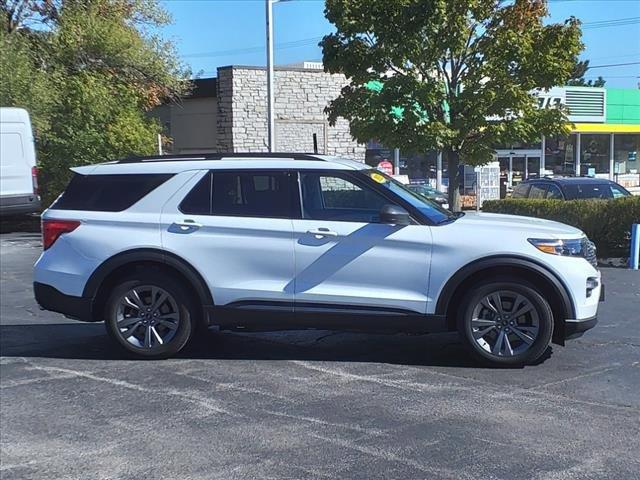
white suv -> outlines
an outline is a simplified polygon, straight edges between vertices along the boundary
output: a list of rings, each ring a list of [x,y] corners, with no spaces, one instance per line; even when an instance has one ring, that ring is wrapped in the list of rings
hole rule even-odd
[[[86,321],[105,321],[110,336],[127,351],[146,357],[166,357],[180,351],[199,328],[269,330],[310,328],[425,333],[457,330],[474,353],[496,364],[521,364],[540,358],[551,341],[561,344],[594,326],[602,288],[594,248],[581,231],[563,224],[532,218],[490,214],[452,214],[367,165],[339,158],[304,154],[234,154],[137,158],[77,168],[68,188],[43,215],[44,251],[34,267],[34,292],[40,307]]]

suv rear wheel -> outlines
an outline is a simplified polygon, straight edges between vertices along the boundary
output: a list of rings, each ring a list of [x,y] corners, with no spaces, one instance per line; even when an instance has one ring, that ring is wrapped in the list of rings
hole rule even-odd
[[[458,330],[468,347],[478,356],[495,364],[512,365],[531,363],[538,359],[548,347],[551,340],[553,329],[553,315],[549,304],[534,287],[517,279],[489,281],[476,287],[467,295],[460,311],[458,322]]]
[[[184,287],[162,272],[149,272],[123,279],[114,289],[107,302],[105,322],[108,334],[122,347],[130,353],[146,358],[166,358],[180,351],[188,343],[194,324],[193,315],[194,307],[190,297]]]

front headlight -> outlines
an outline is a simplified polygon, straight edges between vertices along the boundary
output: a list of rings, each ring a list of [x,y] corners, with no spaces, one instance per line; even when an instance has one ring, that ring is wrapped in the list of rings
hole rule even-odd
[[[539,250],[546,253],[557,255],[579,257],[584,257],[585,255],[584,249],[585,243],[584,239],[528,239],[529,242]]]

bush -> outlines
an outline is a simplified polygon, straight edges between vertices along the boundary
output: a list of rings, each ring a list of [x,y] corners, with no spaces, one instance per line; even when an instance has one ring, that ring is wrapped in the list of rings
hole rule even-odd
[[[484,201],[483,206],[483,211],[488,212],[528,216],[553,220],[579,228],[596,244],[598,257],[602,258],[613,257],[627,257],[629,253],[631,224],[640,223],[640,197],[626,197],[612,200],[535,200],[515,199]]]

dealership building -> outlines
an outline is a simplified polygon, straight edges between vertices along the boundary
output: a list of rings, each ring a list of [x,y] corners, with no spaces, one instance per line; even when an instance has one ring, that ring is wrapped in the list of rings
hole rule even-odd
[[[637,155],[640,145],[640,89],[627,89],[566,86],[554,88],[538,96],[541,108],[560,104],[568,109],[571,133],[565,137],[543,138],[532,144],[496,145],[496,155],[506,181],[512,186],[525,179],[548,175],[585,175],[609,178],[629,187],[640,187],[640,162]],[[173,142],[168,148],[174,153],[236,152],[267,152],[267,111],[266,72],[264,68],[243,66],[219,67],[217,78],[195,79],[193,91],[179,102],[161,106],[152,112]],[[325,73],[319,62],[305,62],[274,69],[276,151],[285,152],[313,152],[343,156],[375,165],[384,160],[394,161],[394,152],[374,140],[362,145],[351,138],[348,121],[340,119],[335,126],[330,126],[324,110],[330,101],[338,96],[347,79],[342,75]],[[441,175],[446,186],[447,171],[438,160],[437,152],[410,154],[403,152],[400,145],[399,155],[395,157],[398,174],[405,175],[412,181],[434,183]]]

